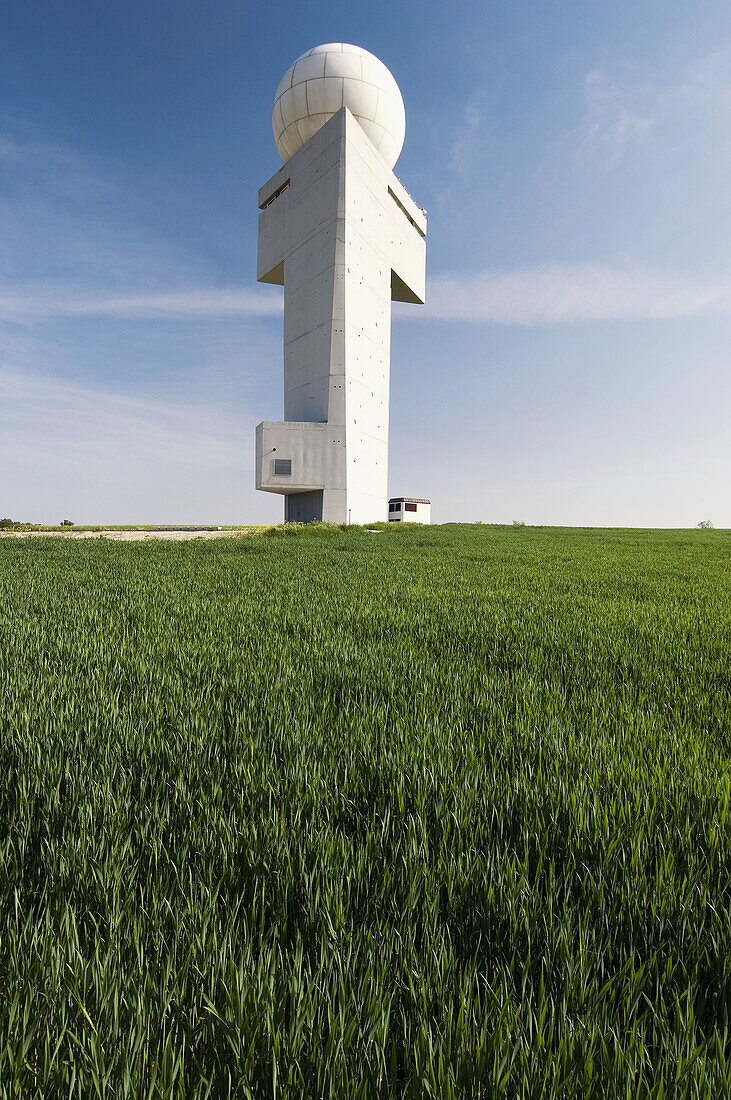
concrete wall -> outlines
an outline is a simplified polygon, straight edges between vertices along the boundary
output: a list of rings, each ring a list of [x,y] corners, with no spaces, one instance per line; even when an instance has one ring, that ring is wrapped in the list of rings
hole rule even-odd
[[[284,423],[264,422],[257,430],[257,488],[287,494],[323,489],[321,518],[335,522],[369,523],[387,517],[388,437],[391,299],[423,302],[425,291],[425,218],[346,107],[340,110],[260,190],[258,280],[284,283]],[[292,458],[292,473],[286,480],[273,474],[273,453],[279,458]]]

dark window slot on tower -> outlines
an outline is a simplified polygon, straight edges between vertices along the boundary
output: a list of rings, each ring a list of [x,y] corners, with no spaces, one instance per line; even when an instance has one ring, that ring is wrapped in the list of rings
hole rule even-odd
[[[419,234],[424,239],[426,235],[423,229],[417,224],[404,205],[395,193],[389,185],[388,192],[412,226]]]
[[[269,206],[290,186],[290,180],[288,179],[263,202],[260,207],[261,210],[265,210]]]

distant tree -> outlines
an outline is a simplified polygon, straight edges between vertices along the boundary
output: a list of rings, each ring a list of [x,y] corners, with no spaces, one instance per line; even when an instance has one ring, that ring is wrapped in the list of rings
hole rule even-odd
[[[74,526],[74,522],[68,519],[64,519],[61,525],[64,526]]]
[[[512,523],[513,526],[526,526],[525,521],[519,520],[513,520]]]
[[[714,529],[714,523],[709,518],[709,520],[702,521],[696,526],[702,530]]]
[[[28,522],[20,521],[15,521],[7,517],[0,519],[0,530],[32,530],[34,525]]]

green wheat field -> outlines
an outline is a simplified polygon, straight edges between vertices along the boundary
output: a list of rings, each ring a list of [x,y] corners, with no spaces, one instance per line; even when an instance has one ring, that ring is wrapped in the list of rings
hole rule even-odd
[[[358,1098],[722,1098],[731,1096],[731,672],[731,533],[511,528],[462,525],[391,528],[377,532],[321,526],[205,541],[128,543],[43,537],[0,540],[0,1093],[3,1097]]]

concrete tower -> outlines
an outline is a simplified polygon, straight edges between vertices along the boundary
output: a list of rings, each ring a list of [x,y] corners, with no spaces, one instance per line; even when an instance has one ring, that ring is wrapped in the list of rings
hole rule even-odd
[[[256,430],[256,488],[285,495],[285,520],[366,523],[387,519],[387,494],[391,300],[423,303],[425,294],[426,217],[392,172],[405,136],[405,113],[398,86],[388,69],[369,52],[344,43],[318,46],[295,61],[278,86],[273,113],[274,137],[284,165],[259,192],[258,281],[284,284],[284,421],[260,423]]]

